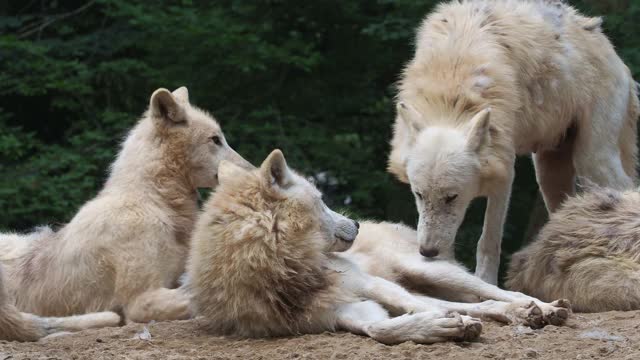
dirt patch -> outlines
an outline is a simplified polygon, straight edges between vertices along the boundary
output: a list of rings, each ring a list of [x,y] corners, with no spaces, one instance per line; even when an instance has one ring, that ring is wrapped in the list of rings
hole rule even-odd
[[[0,341],[0,360],[11,359],[189,359],[421,359],[560,359],[564,360],[601,358],[618,359],[640,359],[640,311],[573,315],[568,325],[563,327],[549,326],[541,330],[533,330],[519,326],[505,326],[489,321],[484,321],[484,333],[478,341],[470,343],[445,343],[429,345],[406,343],[394,346],[385,346],[368,338],[345,333],[312,335],[264,340],[236,340],[208,335],[197,320],[159,323],[148,325],[134,324],[119,328],[91,330],[85,332],[47,338],[35,343],[13,343]]]

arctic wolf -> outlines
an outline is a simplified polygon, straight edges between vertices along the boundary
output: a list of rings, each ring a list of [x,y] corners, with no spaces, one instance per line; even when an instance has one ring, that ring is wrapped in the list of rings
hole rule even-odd
[[[560,1],[524,0],[476,0],[442,4],[426,18],[418,31],[415,57],[405,68],[399,87],[396,118],[388,167],[400,180],[410,184],[418,206],[420,251],[427,258],[453,258],[453,242],[470,201],[479,195],[488,198],[482,235],[478,244],[476,275],[494,285],[497,279],[503,229],[514,175],[515,156],[533,153],[537,179],[548,210],[552,213],[573,189],[575,176],[579,175],[601,185],[621,189],[631,188],[636,178],[636,127],[639,111],[635,82],[600,28],[601,19],[584,17]]]
[[[544,300],[560,296],[571,301],[576,311],[585,312],[595,312],[615,310],[640,310],[640,193],[636,191],[621,192],[616,190],[596,187],[591,187],[586,193],[569,199],[552,215],[548,224],[543,228],[535,241],[513,255],[507,277],[507,285],[510,289],[521,291]]]
[[[224,161],[219,168],[220,185],[207,203],[195,229],[187,271],[195,315],[202,316],[215,333],[245,337],[263,337],[342,330],[369,336],[380,342],[391,344],[407,341],[430,343],[456,339],[473,339],[479,336],[482,328],[480,321],[469,316],[488,316],[506,322],[516,321],[536,327],[549,323],[561,324],[569,315],[568,304],[562,300],[554,304],[545,304],[524,295],[500,290],[483,282],[454,265],[441,261],[429,263],[414,251],[416,233],[406,228],[371,224],[363,225],[365,239],[359,235],[353,250],[345,253],[332,253],[350,248],[358,232],[358,223],[332,211],[324,203],[318,190],[288,167],[281,152],[275,149],[257,170],[247,171]],[[426,287],[441,288],[450,292],[467,291],[473,295],[502,300],[473,304],[453,303],[411,294],[402,286],[374,275],[376,271],[394,280],[409,280]]]
[[[198,213],[197,187],[216,187],[218,163],[222,160],[228,160],[245,167],[252,167],[228,145],[220,127],[212,117],[189,103],[187,88],[182,87],[172,92],[160,88],[151,95],[149,109],[128,135],[112,167],[104,188],[94,199],[85,204],[68,224],[56,232],[46,229],[21,239],[7,235],[0,237],[0,248],[10,249],[0,254],[6,271],[5,285],[18,310],[45,316],[62,316],[107,310],[121,305],[128,320],[139,322],[189,317],[189,300],[177,287],[178,278],[184,272],[192,230]],[[6,258],[10,251],[12,259]]]

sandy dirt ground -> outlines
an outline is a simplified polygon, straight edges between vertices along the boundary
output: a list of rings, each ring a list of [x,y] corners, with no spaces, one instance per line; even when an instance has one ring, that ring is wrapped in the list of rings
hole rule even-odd
[[[206,332],[197,320],[160,323],[148,325],[132,324],[119,328],[100,329],[46,338],[36,343],[0,342],[0,360],[19,359],[252,359],[435,359],[585,359],[640,359],[640,311],[630,312],[612,312],[596,314],[574,314],[567,326],[560,327],[550,326],[536,331],[520,326],[505,326],[486,320],[482,336],[478,341],[427,345],[408,343],[392,346],[382,345],[368,338],[345,333],[309,335],[286,338],[259,340],[236,340],[212,336]]]

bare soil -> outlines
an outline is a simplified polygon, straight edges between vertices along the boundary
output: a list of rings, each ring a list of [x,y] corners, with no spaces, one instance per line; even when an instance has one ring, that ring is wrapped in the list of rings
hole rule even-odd
[[[563,359],[640,359],[640,311],[628,312],[611,312],[595,314],[573,314],[567,326],[560,327],[550,326],[540,330],[533,330],[520,326],[506,326],[486,320],[482,336],[478,341],[467,343],[455,342],[426,345],[408,343],[392,346],[383,345],[365,337],[345,333],[312,335],[260,340],[237,340],[209,335],[197,320],[158,323],[149,325],[131,324],[124,327],[92,330],[74,334],[67,334],[49,337],[35,343],[0,342],[0,360],[11,359],[246,359],[435,359]]]

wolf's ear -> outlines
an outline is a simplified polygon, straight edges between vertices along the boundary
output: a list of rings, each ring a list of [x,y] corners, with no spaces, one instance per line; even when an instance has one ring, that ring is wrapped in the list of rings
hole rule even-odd
[[[291,172],[288,167],[283,154],[279,149],[276,149],[265,159],[260,168],[261,179],[266,188],[274,188],[283,189],[289,186],[292,176]]]
[[[486,146],[487,146],[490,140],[490,116],[491,110],[490,108],[486,108],[474,116],[471,120],[471,129],[469,132],[467,140],[467,150],[476,153],[482,150]]]
[[[417,136],[423,128],[421,121],[422,116],[414,107],[409,104],[401,101],[396,104],[397,115],[404,124],[407,130],[407,133],[409,137],[408,141],[412,144],[415,140]]]
[[[179,101],[175,98],[173,94],[166,89],[160,88],[153,92],[150,101],[150,114],[155,119],[160,119],[178,123],[186,121],[186,116],[184,108]]]
[[[232,181],[237,178],[237,176],[242,174],[246,172],[246,170],[237,165],[230,161],[226,160],[223,160],[219,163],[217,175],[218,177],[218,182],[221,184],[225,183],[228,181]]]
[[[184,104],[188,104],[189,102],[189,96],[188,89],[184,86],[181,87],[173,91],[172,94],[176,99]]]

